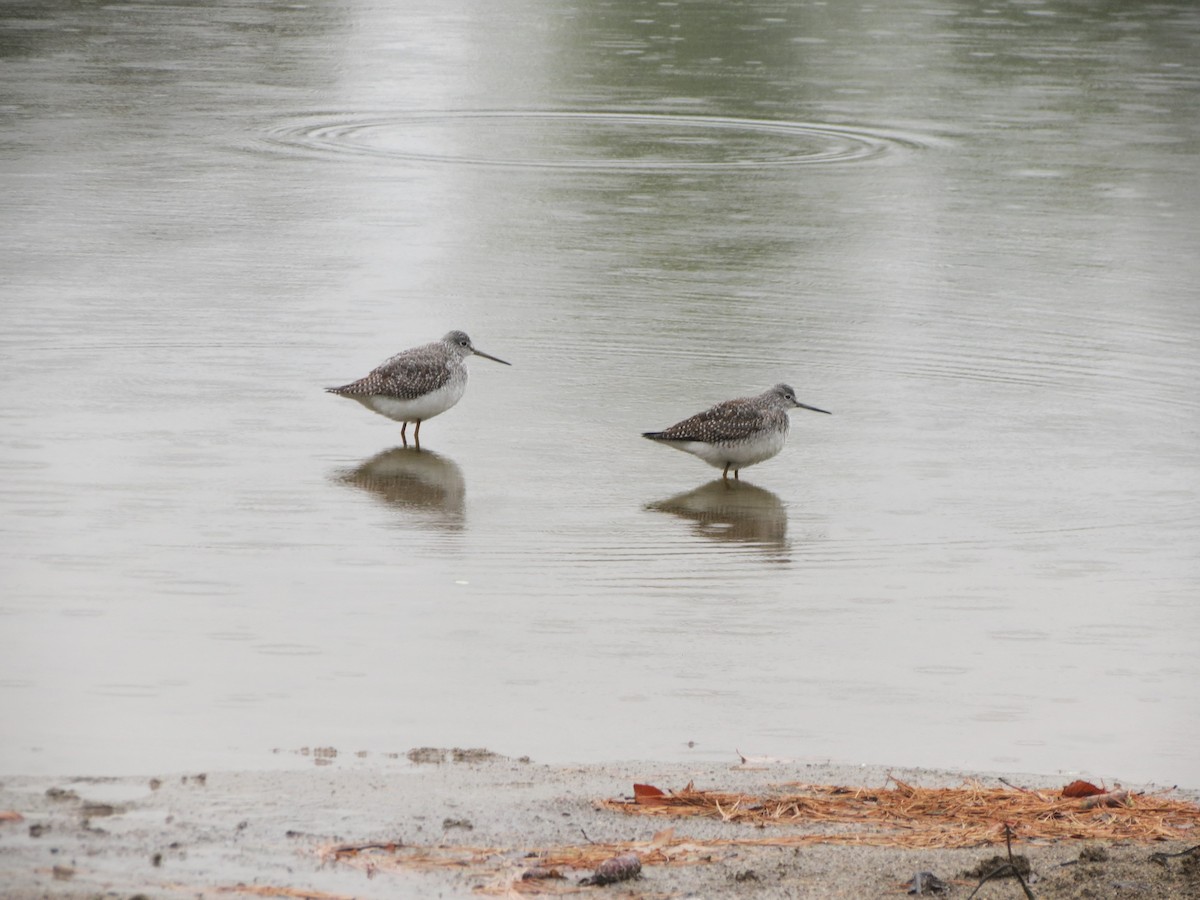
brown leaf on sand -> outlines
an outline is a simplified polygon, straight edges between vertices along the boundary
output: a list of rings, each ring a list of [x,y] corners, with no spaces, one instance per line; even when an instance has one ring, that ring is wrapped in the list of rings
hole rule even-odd
[[[10,810],[3,811],[0,811],[0,822],[17,822],[21,821],[25,818],[18,812]]]
[[[667,795],[661,790],[651,785],[635,783],[633,787],[635,803],[642,805],[660,805],[665,802]]]
[[[1107,793],[1104,789],[1100,788],[1089,782],[1080,780],[1076,780],[1063,787],[1060,795],[1065,798],[1080,798]]]

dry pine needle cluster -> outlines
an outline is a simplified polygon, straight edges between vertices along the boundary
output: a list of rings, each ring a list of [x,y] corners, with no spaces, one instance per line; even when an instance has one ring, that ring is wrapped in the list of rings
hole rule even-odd
[[[842,843],[914,848],[965,848],[1003,842],[1005,825],[1011,827],[1019,840],[1103,840],[1162,841],[1187,839],[1200,822],[1200,808],[1192,803],[1155,794],[1103,790],[1079,781],[1060,791],[1031,790],[1010,786],[986,787],[974,781],[955,788],[922,788],[892,779],[893,788],[875,789],[819,785],[784,785],[795,790],[770,797],[697,790],[691,785],[680,791],[667,793],[648,785],[636,785],[633,800],[602,802],[603,807],[632,814],[671,816],[703,816],[752,825],[832,826],[818,832],[793,835],[789,843]]]

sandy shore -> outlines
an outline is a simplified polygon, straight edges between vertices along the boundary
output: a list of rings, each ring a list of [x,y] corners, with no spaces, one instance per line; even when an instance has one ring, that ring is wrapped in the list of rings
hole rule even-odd
[[[375,765],[321,765],[298,771],[166,774],[134,778],[0,777],[0,809],[21,815],[0,822],[0,881],[4,898],[181,897],[266,896],[384,898],[576,893],[626,897],[901,898],[913,873],[930,870],[949,885],[942,897],[968,897],[980,878],[963,874],[1003,849],[909,850],[831,844],[779,847],[738,845],[737,841],[779,831],[709,819],[632,816],[596,807],[596,801],[630,796],[635,781],[677,790],[692,782],[701,789],[762,793],[788,782],[884,787],[889,775],[924,786],[958,786],[968,773],[776,763],[753,765],[627,763],[581,766],[548,766],[479,752],[427,751],[420,764],[401,759]],[[1032,895],[1041,898],[1200,898],[1200,861],[1191,855],[1153,863],[1151,853],[1184,850],[1200,838],[1169,844],[1018,843],[1013,850],[1028,857],[1033,871]],[[646,865],[637,879],[603,887],[580,887],[589,870],[562,870],[563,879],[523,883],[519,877],[534,865],[524,854],[549,847],[660,839],[668,826],[674,841],[692,841],[687,865]],[[1021,886],[1009,879],[987,882],[979,898],[1023,898]],[[1064,778],[1009,774],[1007,780],[1029,787],[1060,788]],[[331,858],[331,847],[381,845],[341,859]],[[1200,802],[1197,791],[1176,791],[1173,796]],[[996,774],[971,776],[995,785]]]

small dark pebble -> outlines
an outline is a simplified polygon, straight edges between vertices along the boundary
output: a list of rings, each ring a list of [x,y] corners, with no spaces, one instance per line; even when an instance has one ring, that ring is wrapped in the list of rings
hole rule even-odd
[[[582,879],[579,883],[583,885],[605,885],[627,880],[637,877],[640,873],[642,867],[640,857],[634,854],[626,854],[607,859],[599,864],[592,876]]]
[[[916,873],[910,881],[906,883],[907,893],[911,895],[937,894],[949,890],[949,885],[937,877],[934,873],[927,871],[921,871]]]
[[[1097,845],[1086,845],[1080,852],[1079,857],[1080,861],[1089,862],[1103,862],[1109,860],[1109,855],[1107,851],[1104,847]]]
[[[734,881],[739,883],[755,881],[759,880],[758,875],[752,870],[748,869],[736,873],[734,876]]]
[[[161,853],[154,853],[151,858],[151,862],[152,866],[156,867],[160,867],[162,863],[163,858]]]

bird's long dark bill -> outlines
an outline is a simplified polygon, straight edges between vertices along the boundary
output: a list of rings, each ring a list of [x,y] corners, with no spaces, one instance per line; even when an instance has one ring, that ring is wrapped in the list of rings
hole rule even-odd
[[[473,350],[474,355],[477,355],[504,365],[511,365],[511,363],[477,350]]]
[[[831,415],[832,414],[828,411],[814,407],[801,403],[797,402],[797,407],[805,409],[812,411]]]

